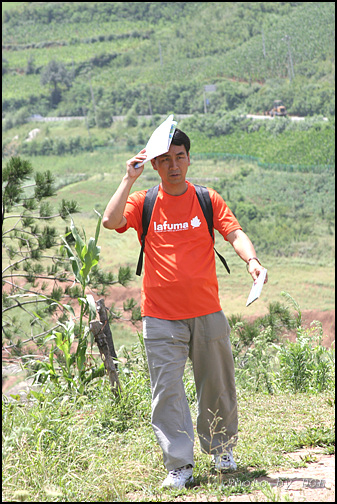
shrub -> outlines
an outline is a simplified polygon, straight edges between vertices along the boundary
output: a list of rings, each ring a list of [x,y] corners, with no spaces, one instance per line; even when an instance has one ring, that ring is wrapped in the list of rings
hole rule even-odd
[[[297,337],[295,342],[289,342],[279,348],[279,357],[280,365],[279,380],[281,388],[295,393],[300,392],[321,392],[330,388],[333,382],[334,358],[334,352],[325,348],[322,344],[323,331],[320,322],[313,322],[314,326],[308,329],[299,328],[297,332]]]
[[[288,308],[280,303],[270,303],[268,314],[251,322],[242,319],[241,315],[234,315],[228,318],[231,329],[231,340],[236,373],[236,381],[238,386],[246,390],[274,392],[278,390],[282,391],[319,393],[334,387],[334,351],[326,348],[322,345],[323,332],[321,323],[314,321],[310,329],[304,329],[301,324],[301,311],[299,306],[288,293],[282,293],[297,311],[297,316],[291,316]],[[280,336],[287,330],[296,328],[297,339],[294,343],[287,340],[280,342]]]

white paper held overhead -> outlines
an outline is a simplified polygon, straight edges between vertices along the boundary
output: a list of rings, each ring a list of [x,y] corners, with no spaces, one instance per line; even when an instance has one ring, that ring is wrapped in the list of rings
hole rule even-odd
[[[146,162],[160,155],[165,153],[169,150],[174,132],[176,128],[177,122],[173,120],[173,114],[171,114],[164,122],[160,124],[152,134],[145,148],[146,150],[146,158],[144,162],[135,164],[135,168],[139,168]]]

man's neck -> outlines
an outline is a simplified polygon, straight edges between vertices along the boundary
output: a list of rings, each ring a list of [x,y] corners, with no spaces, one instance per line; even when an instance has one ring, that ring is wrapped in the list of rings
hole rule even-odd
[[[180,184],[175,185],[173,184],[166,184],[162,182],[161,181],[161,186],[164,192],[170,195],[175,196],[179,196],[183,194],[187,191],[188,187],[188,185],[186,181],[185,181]]]

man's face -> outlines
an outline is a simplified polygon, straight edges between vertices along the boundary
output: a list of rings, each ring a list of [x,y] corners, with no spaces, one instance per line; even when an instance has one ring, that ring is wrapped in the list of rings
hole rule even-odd
[[[190,157],[187,153],[184,145],[174,145],[172,143],[168,152],[157,157],[151,161],[153,167],[158,173],[161,179],[164,190],[168,189],[173,186],[175,187],[180,185],[185,188],[185,181],[188,168],[190,164]]]

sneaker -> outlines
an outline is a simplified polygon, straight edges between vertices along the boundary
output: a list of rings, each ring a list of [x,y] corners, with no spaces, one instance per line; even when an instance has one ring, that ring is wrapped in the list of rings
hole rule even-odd
[[[234,460],[232,450],[231,448],[225,453],[221,455],[213,455],[213,460],[215,465],[215,469],[218,471],[235,470],[237,469],[237,465]]]
[[[187,465],[182,467],[169,471],[168,475],[162,484],[162,487],[180,488],[184,488],[186,483],[193,483],[193,478],[192,473],[193,469],[191,465]]]

